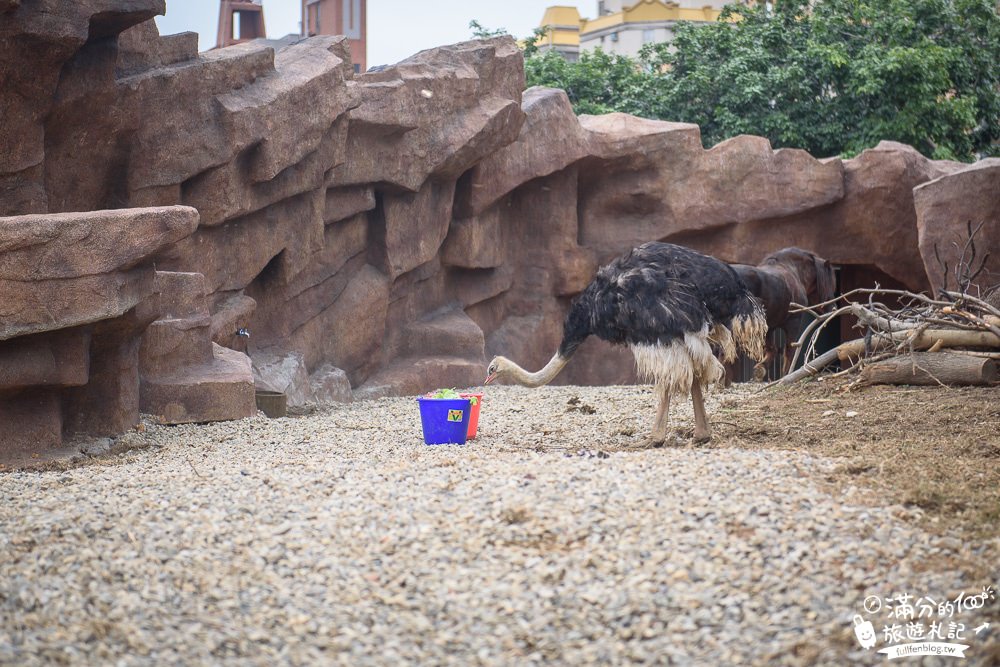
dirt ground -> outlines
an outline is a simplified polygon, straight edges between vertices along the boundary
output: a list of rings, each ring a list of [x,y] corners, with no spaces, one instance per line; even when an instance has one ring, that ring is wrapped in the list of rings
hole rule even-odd
[[[923,510],[929,527],[956,528],[967,538],[996,544],[1000,554],[1000,387],[945,387],[873,386],[848,390],[849,381],[811,380],[790,386],[738,385],[749,390],[724,398],[721,405],[710,413],[714,439],[704,447],[734,447],[750,449],[797,450],[843,461],[826,481],[843,491],[852,487],[875,490],[878,505],[898,504]],[[56,456],[51,460],[36,460],[24,466],[1,466],[0,472],[26,466],[34,469],[66,469],[80,465],[111,464],[130,447],[117,445],[106,456],[91,458]],[[589,408],[570,405],[566,410]],[[303,414],[316,411],[314,405]]]
[[[794,450],[836,459],[839,463],[833,473],[824,478],[832,493],[846,494],[851,502],[920,510],[920,524],[931,532],[956,534],[972,551],[967,562],[955,565],[969,571],[975,567],[995,581],[1000,579],[1000,458],[1000,387],[933,387],[877,386],[848,390],[849,380],[806,381],[789,387],[744,385],[709,413],[715,436],[709,444],[697,447],[733,447],[749,449]],[[33,461],[35,469],[62,469],[84,465],[113,465],[130,447],[121,443],[104,457]],[[643,429],[648,415],[642,414],[636,424],[604,443],[608,451],[634,446],[636,428]],[[571,404],[556,411],[589,409]]]
[[[994,574],[1000,571],[1000,451],[1000,387],[940,387],[874,386],[849,390],[847,381],[809,381],[788,387],[774,386],[757,392],[747,400],[727,399],[712,417],[716,435],[712,446],[798,450],[843,460],[827,481],[842,492],[851,487],[862,489],[879,505],[898,504],[922,510],[926,527],[932,531],[956,529],[967,543],[983,545],[982,555],[991,554]]]

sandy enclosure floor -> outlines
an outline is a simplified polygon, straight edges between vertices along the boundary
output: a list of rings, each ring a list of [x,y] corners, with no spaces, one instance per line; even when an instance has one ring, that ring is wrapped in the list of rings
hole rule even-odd
[[[865,600],[906,594],[942,600],[998,583],[983,566],[997,540],[928,520],[930,510],[858,481],[843,485],[845,458],[816,455],[793,439],[793,426],[813,438],[810,417],[793,411],[794,424],[783,423],[779,405],[740,386],[708,396],[717,436],[711,445],[636,450],[655,408],[649,387],[488,388],[478,438],[465,446],[425,446],[412,397],[319,408],[299,417],[180,427],[151,426],[118,439],[119,453],[61,469],[0,473],[0,664],[168,664],[523,665],[528,664],[833,665],[878,664],[886,611],[868,615]],[[993,601],[950,619],[965,625],[966,661],[912,657],[892,664],[1000,664],[1000,605]],[[877,648],[864,651],[853,636],[854,614],[874,622],[880,636]],[[682,434],[692,426],[690,403],[676,401],[672,413]],[[795,403],[825,416],[827,395],[802,394]],[[973,636],[972,628],[988,621],[994,626]],[[760,446],[765,439],[792,450]]]

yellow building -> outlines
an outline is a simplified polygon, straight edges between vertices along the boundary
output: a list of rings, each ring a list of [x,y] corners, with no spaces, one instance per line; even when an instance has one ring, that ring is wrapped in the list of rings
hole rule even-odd
[[[714,22],[727,0],[694,0],[681,0],[677,2],[664,2],[660,0],[603,0],[598,2],[597,17],[593,19],[582,18],[576,6],[551,6],[547,8],[540,25],[546,28],[545,34],[538,44],[541,50],[556,50],[569,60],[575,61],[581,51],[601,47],[605,52],[636,57],[643,44],[672,41],[675,27],[678,21]]]

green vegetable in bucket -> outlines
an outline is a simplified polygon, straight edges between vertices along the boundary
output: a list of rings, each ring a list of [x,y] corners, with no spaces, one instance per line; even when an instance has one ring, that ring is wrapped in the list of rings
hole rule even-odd
[[[427,395],[428,398],[439,399],[458,399],[462,397],[459,394],[455,389],[443,388],[444,389],[439,389]]]
[[[426,398],[439,399],[459,399],[464,398],[453,388],[442,388],[424,395]],[[473,396],[468,397],[471,405],[477,405],[479,398]]]

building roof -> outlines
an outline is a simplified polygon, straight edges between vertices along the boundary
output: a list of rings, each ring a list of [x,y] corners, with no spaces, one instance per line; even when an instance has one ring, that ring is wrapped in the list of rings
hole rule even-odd
[[[574,6],[551,6],[546,8],[541,25],[545,26],[560,27],[571,27],[579,30],[581,22],[581,17],[578,9]]]
[[[627,24],[649,22],[672,21],[715,21],[722,12],[708,4],[700,8],[691,8],[681,7],[675,2],[666,3],[661,0],[640,0],[634,4],[620,11],[591,20],[583,19],[581,23],[581,33],[585,34]]]
[[[589,34],[627,28],[634,24],[674,21],[694,21],[709,22],[717,20],[721,11],[710,4],[706,4],[699,8],[679,6],[677,2],[664,2],[660,0],[638,0],[620,11],[591,19],[581,18],[577,8],[568,6],[551,6],[546,8],[540,25],[548,28],[544,44],[568,46],[578,46]]]

